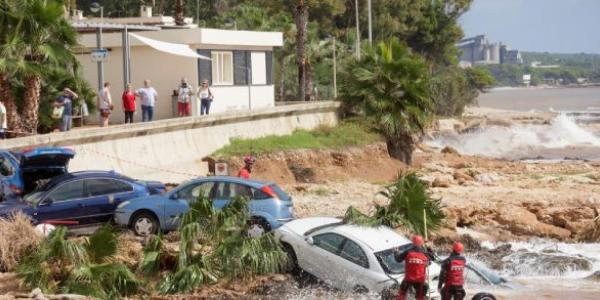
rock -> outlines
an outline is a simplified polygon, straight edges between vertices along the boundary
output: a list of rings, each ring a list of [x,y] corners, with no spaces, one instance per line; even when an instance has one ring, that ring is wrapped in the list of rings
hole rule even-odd
[[[507,227],[512,233],[520,235],[527,235],[565,239],[571,237],[571,231],[563,228],[539,222],[535,214],[521,207],[507,205],[498,208],[495,219],[498,223]]]
[[[592,274],[584,278],[587,280],[597,281],[600,282],[600,271],[597,271]]]
[[[462,122],[455,119],[441,119],[437,120],[437,128],[439,131],[443,131],[458,132],[462,130],[465,125]]]
[[[441,177],[437,177],[433,180],[432,185],[432,187],[446,188],[450,187],[450,182],[447,178]]]
[[[474,178],[476,181],[485,185],[493,185],[494,183],[495,182],[500,180],[501,179],[497,174],[493,173],[484,173],[480,174],[476,174]]]
[[[460,155],[458,151],[452,147],[448,146],[445,146],[441,151],[441,153],[449,154]]]
[[[456,170],[453,175],[454,179],[458,181],[462,180],[463,182],[466,181],[472,181],[473,179],[473,177],[472,177],[466,172],[462,170]],[[460,185],[460,182],[459,183]]]
[[[558,276],[568,272],[577,271],[587,271],[591,270],[593,266],[592,262],[585,258],[577,256],[572,256],[561,253],[538,253],[526,251],[519,251],[507,256],[503,260],[505,269],[510,271],[516,275],[530,275],[541,276],[545,275],[554,276]]]
[[[510,127],[514,124],[509,120],[503,119],[489,119],[486,121],[486,125],[489,126]]]
[[[30,299],[37,300],[48,300],[48,298],[46,298],[40,288],[36,288],[29,294]]]

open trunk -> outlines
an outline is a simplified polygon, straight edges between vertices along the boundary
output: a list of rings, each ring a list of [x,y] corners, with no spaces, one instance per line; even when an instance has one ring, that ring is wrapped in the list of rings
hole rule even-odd
[[[23,195],[29,193],[42,184],[54,177],[64,174],[68,172],[68,162],[74,157],[75,153],[73,150],[64,148],[48,147],[28,150],[16,154],[20,161],[20,170],[24,186]]]

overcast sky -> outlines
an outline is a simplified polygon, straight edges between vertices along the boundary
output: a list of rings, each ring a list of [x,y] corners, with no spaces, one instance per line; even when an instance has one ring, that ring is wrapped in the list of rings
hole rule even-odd
[[[567,53],[577,53],[581,52],[594,53],[600,53],[600,0],[474,0],[470,10],[460,20],[466,37],[482,34],[486,35],[491,42],[501,41],[514,48],[524,51],[531,51]]]

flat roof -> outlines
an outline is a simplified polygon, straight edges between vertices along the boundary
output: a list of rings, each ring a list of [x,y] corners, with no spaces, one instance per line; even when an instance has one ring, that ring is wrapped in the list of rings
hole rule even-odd
[[[149,26],[153,30],[141,31],[137,31],[136,34],[149,38],[166,42],[193,45],[242,46],[273,47],[279,47],[283,46],[283,34],[278,32],[241,31],[231,30],[200,28],[168,29],[155,30],[153,26]],[[122,36],[121,32],[110,32],[103,35],[103,47],[111,48],[120,48],[122,45]],[[80,44],[86,48],[95,48],[96,44],[96,35],[90,32],[80,35]],[[130,38],[130,46],[145,46],[143,43],[134,38]],[[124,25],[118,24],[112,24],[116,28]],[[147,26],[145,25],[128,25],[128,29],[132,26]],[[106,28],[104,23],[102,28]]]

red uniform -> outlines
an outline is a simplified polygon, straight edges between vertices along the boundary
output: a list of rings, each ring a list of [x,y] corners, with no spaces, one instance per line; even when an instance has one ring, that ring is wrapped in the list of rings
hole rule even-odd
[[[243,168],[239,171],[238,176],[239,177],[246,179],[250,179],[250,171],[245,167]]]
[[[433,256],[421,247],[413,247],[400,254],[396,255],[395,259],[399,262],[405,261],[405,276],[401,284],[399,293],[397,299],[400,300],[405,300],[408,289],[412,287],[416,290],[416,300],[424,300],[427,288],[426,280],[427,278],[427,267],[433,259]]]
[[[442,262],[441,271],[439,277],[438,289],[442,289],[442,300],[463,300],[466,294],[463,287],[464,281],[464,271],[466,264],[466,259],[462,256],[456,253],[452,253],[452,255]]]

